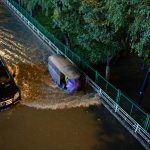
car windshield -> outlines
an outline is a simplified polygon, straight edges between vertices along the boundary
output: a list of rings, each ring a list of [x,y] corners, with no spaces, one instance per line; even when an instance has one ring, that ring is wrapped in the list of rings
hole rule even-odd
[[[9,81],[9,77],[4,67],[2,66],[0,66],[0,84],[3,83],[8,82]]]

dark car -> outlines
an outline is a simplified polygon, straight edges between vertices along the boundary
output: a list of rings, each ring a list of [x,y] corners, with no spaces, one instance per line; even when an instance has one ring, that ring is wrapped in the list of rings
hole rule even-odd
[[[16,84],[13,77],[14,75],[11,74],[8,69],[5,62],[4,61],[0,56],[0,110],[2,110],[2,108],[6,108],[12,105],[13,104],[17,103],[21,98],[21,93],[19,88]]]

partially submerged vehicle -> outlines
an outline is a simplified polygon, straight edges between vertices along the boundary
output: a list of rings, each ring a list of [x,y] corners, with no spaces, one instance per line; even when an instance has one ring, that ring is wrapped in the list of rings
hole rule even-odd
[[[17,86],[13,78],[13,77],[15,74],[13,75],[10,73],[3,59],[0,56],[0,111],[3,107],[4,108],[11,106],[11,105],[16,103],[21,99],[21,95],[19,87]]]
[[[48,69],[51,76],[54,81],[57,85],[63,89],[67,90],[69,93],[73,93],[77,91],[79,89],[80,85],[80,76],[81,76],[76,66],[73,64],[66,58],[62,55],[56,54],[54,55],[52,55],[48,57]]]

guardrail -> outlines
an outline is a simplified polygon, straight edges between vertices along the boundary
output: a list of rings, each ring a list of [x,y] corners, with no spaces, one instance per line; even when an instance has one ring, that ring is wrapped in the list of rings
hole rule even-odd
[[[12,0],[3,0],[21,19],[24,23],[48,45],[52,48],[53,52],[58,53],[65,55],[68,59],[79,66],[83,72],[84,75],[89,84],[97,93],[100,98],[102,103],[119,121],[144,147],[148,150],[150,149],[150,133],[149,135],[148,130],[150,127],[150,115],[146,113],[135,104],[128,98],[119,90],[117,89],[106,80],[96,71],[88,65],[88,64],[81,60],[82,59],[66,47],[60,42],[51,34],[46,31],[44,27],[40,25],[37,21],[28,14],[26,10],[25,10]]]

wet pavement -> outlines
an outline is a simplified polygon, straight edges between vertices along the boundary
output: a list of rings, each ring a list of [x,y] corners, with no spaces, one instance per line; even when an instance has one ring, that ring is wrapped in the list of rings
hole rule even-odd
[[[15,80],[21,89],[22,95],[22,99],[19,104],[10,109],[0,113],[0,146],[2,150],[45,150],[86,150],[122,150],[133,149],[140,150],[144,149],[128,132],[125,128],[120,125],[117,121],[101,104],[97,102],[96,98],[88,95],[92,94],[84,91],[74,95],[69,95],[63,91],[60,90],[53,82],[48,74],[47,67],[47,58],[51,53],[50,48],[45,45],[9,10],[0,1],[0,54],[6,61],[9,66],[10,70],[15,70],[16,74]]]
[[[9,15],[8,12],[1,10],[0,19],[1,20],[0,27],[0,55],[6,60],[10,70],[16,71],[16,75],[15,79],[21,89],[22,93],[22,104],[38,108],[49,108],[53,109],[65,107],[71,107],[79,105],[85,105],[97,103],[96,99],[89,98],[88,94],[84,91],[74,95],[69,95],[65,92],[59,89],[53,82],[48,73],[47,64],[48,57],[52,53],[50,48],[41,41],[25,26],[18,21],[14,20],[13,16]]]

